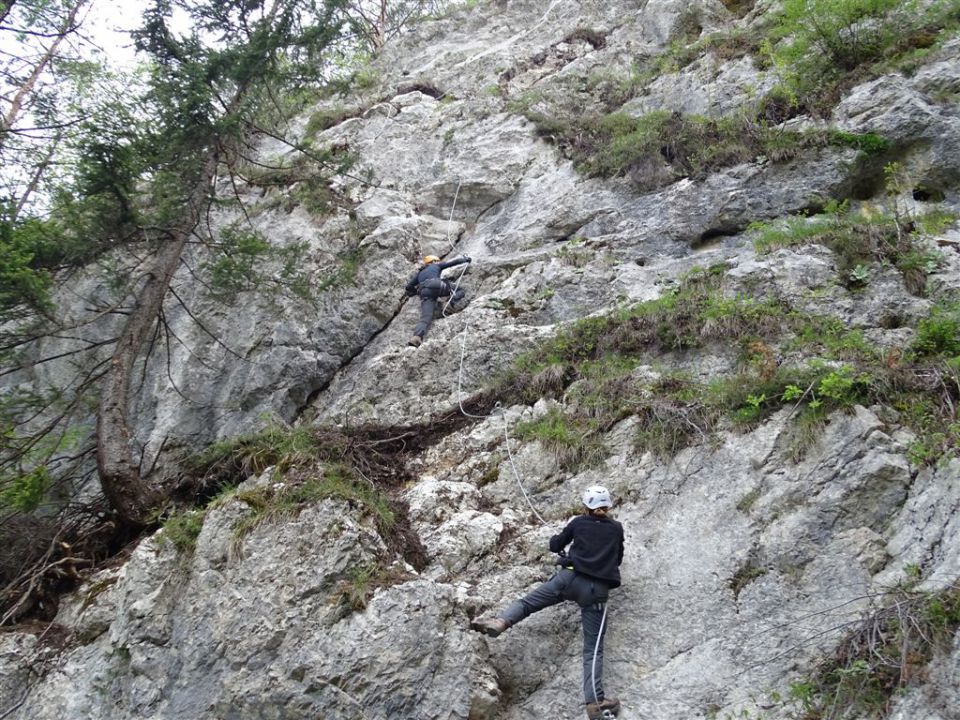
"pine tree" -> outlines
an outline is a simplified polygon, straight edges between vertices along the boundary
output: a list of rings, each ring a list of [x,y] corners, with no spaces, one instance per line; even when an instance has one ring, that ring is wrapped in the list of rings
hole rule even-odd
[[[149,178],[147,197],[137,204],[149,208],[136,222],[152,230],[156,245],[153,265],[136,291],[134,307],[128,315],[101,386],[101,398],[97,415],[97,461],[103,492],[120,519],[131,526],[143,524],[158,498],[141,473],[129,441],[131,435],[127,419],[131,377],[136,361],[155,326],[184,248],[216,193],[218,174],[244,135],[264,98],[311,78],[320,71],[319,54],[336,36],[338,25],[335,19],[339,3],[333,0],[318,3],[301,0],[247,0],[192,2],[156,0],[137,36],[138,47],[149,54],[153,62],[147,105],[151,111],[151,130],[138,140],[143,163],[138,181]],[[175,8],[190,15],[194,25],[190,35],[178,37],[170,28],[170,17]]]

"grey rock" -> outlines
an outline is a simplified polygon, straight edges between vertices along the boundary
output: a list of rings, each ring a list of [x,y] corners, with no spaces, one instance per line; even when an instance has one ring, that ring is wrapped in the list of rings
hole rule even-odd
[[[559,399],[477,410],[473,404],[515,358],[579,319],[665,296],[694,267],[723,267],[738,292],[781,299],[799,312],[838,318],[884,350],[909,347],[911,325],[960,280],[959,232],[951,227],[930,241],[944,256],[929,277],[928,298],[909,294],[899,271],[871,265],[867,285],[853,293],[838,280],[836,257],[823,246],[800,246],[757,255],[746,228],[851,194],[906,213],[956,208],[958,118],[947,97],[958,88],[958,42],[947,43],[910,77],[889,74],[851,90],[835,113],[838,129],[884,134],[915,186],[943,192],[943,201],[883,196],[876,167],[849,150],[827,147],[782,165],[761,157],[694,182],[665,171],[651,189],[638,192],[640,178],[584,178],[508,102],[529,91],[579,104],[589,75],[626,73],[635,57],[655,55],[691,26],[706,32],[754,22],[767,6],[738,21],[717,2],[516,2],[466,7],[411,29],[376,60],[377,87],[350,98],[324,101],[291,123],[291,133],[305,133],[309,114],[341,106],[348,118],[313,136],[315,148],[347,144],[358,160],[350,173],[331,180],[350,206],[316,217],[291,199],[291,189],[240,188],[257,228],[282,245],[306,243],[304,266],[322,289],[315,302],[245,291],[229,304],[216,303],[184,267],[165,312],[174,339],[151,357],[131,405],[135,447],[148,464],[271,424],[374,424],[436,434],[436,441],[407,459],[409,522],[429,556],[419,572],[398,558],[373,519],[348,502],[330,499],[275,522],[256,522],[255,509],[234,498],[209,508],[194,552],[179,556],[159,533],[142,541],[122,567],[95,574],[62,602],[57,620],[73,637],[58,656],[25,631],[0,635],[0,711],[21,719],[226,718],[482,720],[580,716],[578,608],[566,604],[539,612],[494,641],[467,630],[470,618],[495,611],[548,578],[555,568],[546,544],[571,516],[583,485],[603,482],[614,492],[627,537],[623,587],[611,594],[605,682],[624,701],[623,719],[753,715],[786,720],[794,711],[770,699],[837,649],[841,628],[871,611],[871,599],[922,569],[922,589],[943,591],[960,577],[960,464],[918,468],[908,460],[912,435],[884,408],[860,408],[833,414],[803,460],[792,462],[788,410],[748,432],[725,431],[666,460],[635,450],[636,418],[623,419],[604,435],[605,454],[591,467],[571,471],[540,442],[520,440],[516,424],[577,402],[574,391]],[[707,58],[654,83],[625,109],[636,115],[660,107],[702,113],[739,113],[772,82],[746,59],[722,64]],[[426,253],[475,258],[461,279],[471,295],[466,310],[437,319],[420,349],[405,346],[420,309],[416,300],[400,300],[403,283]],[[957,646],[929,665],[929,681],[898,698],[893,717],[947,719],[956,704]],[[719,346],[644,359],[634,376],[649,381],[678,368],[705,382],[737,368],[737,348]],[[87,268],[61,287],[67,322],[89,321],[118,297],[100,268]],[[30,349],[38,358],[114,335],[119,318],[111,314]],[[13,374],[3,387],[57,387],[76,371],[68,360]],[[262,160],[294,160],[290,147],[265,138],[259,148]],[[136,277],[137,259],[119,253],[105,260]],[[217,231],[239,218],[224,210],[212,219]],[[184,259],[194,269],[209,259],[197,248]],[[247,486],[286,481],[267,471]],[[602,43],[575,36],[578,29],[602,34]]]

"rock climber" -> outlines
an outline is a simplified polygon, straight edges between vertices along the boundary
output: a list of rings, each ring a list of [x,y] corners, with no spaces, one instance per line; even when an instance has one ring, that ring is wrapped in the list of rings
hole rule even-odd
[[[425,255],[422,264],[407,282],[405,290],[408,297],[419,295],[421,301],[420,319],[408,344],[415,347],[420,345],[433,321],[435,309],[440,298],[452,296],[450,303],[454,310],[461,309],[457,306],[465,296],[465,290],[461,287],[454,288],[449,282],[441,277],[444,269],[471,262],[471,257],[463,257],[444,262],[434,255]]]
[[[581,608],[583,643],[583,687],[587,716],[591,720],[615,716],[620,710],[620,700],[605,697],[602,685],[603,641],[606,628],[606,604],[609,590],[621,586],[619,567],[623,558],[624,533],[622,525],[608,515],[612,504],[610,492],[602,486],[591,486],[582,493],[584,513],[572,519],[561,532],[549,540],[549,550],[559,554],[561,567],[554,576],[527,595],[511,604],[496,617],[473,620],[471,627],[492,637],[496,637],[531,614],[565,600],[575,601]],[[569,553],[564,550],[572,542]]]

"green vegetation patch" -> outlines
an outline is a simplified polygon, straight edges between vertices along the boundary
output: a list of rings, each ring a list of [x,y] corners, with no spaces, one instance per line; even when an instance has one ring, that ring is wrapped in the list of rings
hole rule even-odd
[[[879,352],[858,329],[848,329],[839,318],[813,316],[793,309],[781,300],[735,293],[724,280],[724,265],[694,271],[660,298],[601,317],[586,318],[570,325],[532,352],[522,355],[499,380],[493,393],[512,402],[531,403],[546,395],[564,402],[536,421],[519,426],[522,439],[537,439],[555,451],[566,470],[574,471],[603,455],[602,433],[626,417],[636,420],[635,446],[667,459],[688,446],[711,442],[717,428],[751,429],[777,411],[788,408],[791,421],[786,437],[788,455],[799,461],[817,438],[830,412],[851,410],[856,404],[885,406],[918,435],[910,454],[916,462],[929,462],[956,454],[960,432],[956,409],[960,401],[960,359],[957,355],[957,303],[938,304],[918,325],[917,338],[911,347]],[[729,374],[703,382],[684,373],[655,371],[651,366],[666,353],[678,355],[712,345],[735,349],[739,368]],[[788,364],[780,359],[784,352],[795,358]]]
[[[258,525],[296,516],[304,507],[328,498],[341,499],[371,515],[388,546],[419,569],[426,563],[425,551],[409,525],[405,505],[391,497],[389,491],[402,485],[407,479],[403,465],[394,453],[392,442],[358,429],[349,433],[332,429],[301,427],[290,429],[272,425],[258,433],[221,442],[188,459],[187,464],[194,486],[201,497],[216,503],[236,498],[248,505],[252,510],[237,526],[238,540]],[[270,482],[248,489],[236,489],[240,482],[270,469],[273,474]],[[396,447],[406,447],[400,440]]]
[[[687,13],[669,47],[658,55],[635,65],[629,72],[593,74],[571,91],[589,90],[590,100],[586,105],[604,111],[585,117],[580,108],[563,107],[561,99],[547,104],[540,92],[513,100],[510,107],[535,123],[542,136],[556,142],[584,173],[605,176],[623,175],[632,168],[651,174],[644,165],[662,154],[678,174],[692,177],[761,155],[774,160],[785,159],[820,141],[820,133],[771,132],[771,127],[804,113],[827,117],[846,89],[886,73],[915,71],[960,28],[960,11],[954,1],[923,3],[911,0],[787,0],[780,7],[758,18],[746,28],[737,25],[728,30],[704,34],[695,13]],[[775,73],[781,82],[756,102],[753,111],[720,120],[692,117],[667,122],[661,112],[628,121],[618,110],[654,79],[677,72],[708,55],[723,61],[752,55],[757,66]],[[867,153],[883,152],[887,142],[875,136],[852,137],[837,132],[828,141],[837,144],[850,144]],[[751,11],[753,1],[724,3],[739,17]]]
[[[393,530],[396,520],[390,501],[371,483],[358,478],[349,467],[335,463],[330,463],[311,471],[307,470],[298,473],[299,477],[289,475],[282,481],[265,484],[252,489],[237,490],[230,493],[225,497],[240,500],[253,510],[239,522],[236,529],[238,539],[242,539],[247,533],[265,523],[271,523],[296,516],[305,507],[329,498],[341,499],[360,506],[373,515],[379,531],[387,536]]]
[[[929,316],[921,320],[918,325],[915,339],[912,345],[913,352],[920,357],[932,357],[945,356],[955,358],[960,355],[960,302],[947,302],[934,306]]]
[[[711,55],[720,60],[730,60],[758,53],[761,49],[762,37],[758,34],[736,28],[729,31],[713,32],[698,38],[691,43],[688,38],[674,39],[665,51],[653,58],[640,76],[644,85],[659,76],[680,71],[706,55]]]
[[[899,217],[896,213],[851,211],[847,202],[840,203],[830,202],[824,213],[812,216],[799,216],[771,222],[754,223],[749,227],[757,253],[764,254],[778,248],[820,243],[834,251],[837,261],[839,275],[846,288],[861,287],[869,282],[871,264],[893,265],[901,271],[906,286],[912,293],[923,296],[926,292],[927,277],[938,269],[941,259],[940,253],[928,247],[923,241],[927,228],[945,222],[942,212],[930,220]]]
[[[888,72],[915,68],[932,49],[954,36],[960,24],[960,9],[954,1],[926,3],[897,0],[787,0],[766,26],[764,42],[766,60],[776,68],[783,82],[783,87],[793,99],[794,115],[805,111],[827,116],[845,89]]]
[[[831,144],[855,147],[866,153],[876,153],[886,148],[885,140],[875,135],[859,135],[818,130],[801,132],[775,128],[762,116],[737,115],[725,118],[710,118],[662,110],[635,117],[623,111],[600,115],[580,114],[572,118],[550,111],[528,109],[523,112],[536,125],[540,135],[557,144],[582,172],[591,176],[609,177],[629,175],[641,189],[650,189],[682,177],[701,180],[717,170],[753,160],[762,156],[778,163],[796,157],[804,150]]]
[[[402,583],[415,577],[404,569],[395,566],[387,567],[370,563],[353,568],[348,572],[348,576],[339,583],[334,594],[333,602],[340,605],[347,611],[361,611],[366,608],[371,597],[378,588],[388,587]]]
[[[199,509],[188,509],[176,513],[167,518],[163,525],[159,536],[161,544],[171,544],[179,553],[191,554],[196,546],[196,542],[202,529],[206,511]]]
[[[921,592],[901,589],[889,594],[883,605],[855,624],[833,657],[822,662],[812,675],[791,683],[790,698],[783,702],[806,720],[838,720],[842,718],[882,718],[887,716],[895,699],[907,688],[925,682],[928,664],[935,658],[949,654],[955,634],[960,627],[960,586],[954,585],[940,592]]]
[[[756,565],[753,561],[749,561],[741,567],[740,567],[728,583],[728,585],[734,595],[735,600],[738,600],[741,592],[751,583],[766,574],[768,570],[762,566]]]
[[[345,121],[345,120],[362,116],[364,109],[360,108],[349,109],[344,107],[337,107],[318,110],[311,114],[307,122],[304,133],[305,137],[312,138],[318,134]]]
[[[596,420],[579,414],[568,415],[555,407],[549,410],[546,415],[534,420],[519,423],[516,427],[517,436],[525,440],[538,440],[548,449],[555,453],[562,468],[574,472],[597,462],[603,458],[604,445],[599,435],[600,426]]]

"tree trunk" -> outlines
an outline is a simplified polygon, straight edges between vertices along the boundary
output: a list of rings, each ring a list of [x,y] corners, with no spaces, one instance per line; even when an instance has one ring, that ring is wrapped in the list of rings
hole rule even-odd
[[[130,381],[134,365],[146,340],[153,330],[174,274],[178,267],[183,250],[212,194],[219,158],[219,150],[215,147],[208,158],[189,198],[183,222],[171,232],[171,237],[159,250],[155,262],[138,294],[136,304],[119,337],[107,374],[104,379],[97,419],[97,461],[102,489],[111,506],[122,521],[132,526],[144,526],[151,508],[160,499],[142,477],[130,443],[131,433],[127,422]]]
[[[6,138],[20,114],[24,100],[33,90],[38,79],[55,55],[61,43],[69,33],[73,31],[79,10],[87,0],[78,0],[71,8],[51,46],[45,51],[41,58],[33,68],[30,74],[17,90],[6,113],[2,119],[0,127],[0,148],[4,143]]]
[[[35,165],[30,179],[26,187],[18,200],[12,213],[11,220],[15,221],[23,210],[32,195],[36,190],[53,159],[54,155],[58,149],[62,138],[62,132],[58,131],[56,137],[50,141],[45,155],[43,159]]]

